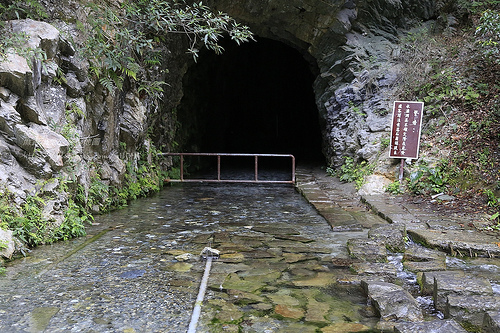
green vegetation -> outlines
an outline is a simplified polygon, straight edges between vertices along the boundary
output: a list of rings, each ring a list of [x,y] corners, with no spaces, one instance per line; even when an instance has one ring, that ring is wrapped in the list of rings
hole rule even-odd
[[[0,227],[3,229],[9,229],[13,231],[15,236],[26,245],[31,247],[42,244],[48,244],[60,240],[66,240],[70,238],[85,235],[85,228],[84,223],[93,219],[90,215],[74,204],[73,200],[69,200],[68,205],[65,210],[63,222],[58,227],[43,214],[43,209],[48,198],[44,198],[38,193],[33,194],[28,196],[23,204],[19,208],[12,205],[11,200],[13,196],[9,189],[4,188],[0,190]]]
[[[404,193],[404,191],[402,185],[399,181],[394,181],[385,188],[386,191],[393,194],[400,194]]]
[[[388,192],[396,194],[407,192],[413,195],[433,195],[441,192],[454,196],[460,209],[489,213],[492,221],[491,228],[500,230],[500,133],[500,47],[500,0],[471,1],[459,0],[454,14],[467,19],[450,21],[463,23],[445,28],[444,33],[436,33],[434,27],[426,25],[412,30],[401,40],[401,52],[398,59],[404,67],[390,99],[425,101],[420,159],[406,166],[407,177],[401,184],[397,180],[385,188]],[[358,189],[363,183],[363,178],[373,170],[367,162],[356,163],[353,158],[344,157],[345,163],[338,169],[327,168],[328,173],[346,181],[355,182]],[[354,113],[359,113],[359,106],[351,102],[349,106]],[[380,143],[385,149],[390,142],[386,139]]]
[[[163,186],[165,180],[169,174],[161,169],[157,150],[152,146],[149,151],[144,151],[135,166],[130,162],[127,167],[128,171],[125,175],[125,180],[122,187],[111,186],[101,179],[98,171],[94,172],[88,189],[67,179],[51,179],[40,184],[41,187],[53,181],[58,183],[58,190],[67,194],[69,198],[63,208],[64,218],[61,225],[57,226],[42,213],[47,202],[53,198],[42,191],[36,192],[26,198],[23,204],[18,207],[12,204],[14,195],[5,187],[0,189],[0,228],[12,230],[17,238],[29,247],[55,242],[85,235],[85,226],[93,222],[93,217],[90,212],[94,211],[105,212],[126,206],[129,201],[158,192]],[[179,170],[171,170],[171,175],[175,175]]]
[[[30,60],[34,57],[40,60],[46,60],[46,54],[40,50],[35,50],[26,46],[27,36],[24,32],[13,33],[5,28],[6,21],[16,19],[22,19],[26,18],[37,19],[43,19],[47,17],[47,14],[43,6],[36,0],[8,0],[0,2],[0,30],[3,30],[0,39],[0,60],[5,58],[9,49],[14,49],[16,53]]]
[[[42,19],[47,17],[47,14],[44,8],[39,2],[38,0],[5,0],[0,3],[0,21],[4,21],[8,20],[29,18],[34,19]]]
[[[196,60],[199,46],[204,46],[218,53],[224,51],[218,42],[225,34],[239,44],[253,38],[248,28],[237,23],[224,13],[214,13],[200,2],[189,5],[184,1],[152,0],[134,1],[122,1],[119,9],[90,3],[87,9],[89,13],[87,21],[77,23],[87,38],[83,51],[91,63],[90,72],[94,79],[110,91],[123,88],[134,89],[140,94],[156,98],[160,97],[164,83],[155,79],[155,73],[167,70],[162,62],[162,48],[169,40],[169,35],[184,35],[190,43],[189,51]],[[90,212],[104,212],[125,206],[131,200],[160,191],[167,176],[175,177],[180,171],[173,169],[167,172],[162,169],[157,149],[151,144],[139,152],[137,158],[128,158],[123,184],[119,187],[110,185],[109,181],[101,180],[101,170],[95,165],[91,165],[89,186],[80,185],[75,176],[76,163],[73,159],[74,150],[81,141],[75,123],[86,115],[76,103],[67,103],[66,108],[66,118],[63,124],[50,123],[51,128],[65,137],[70,145],[62,176],[47,180],[37,186],[41,188],[25,198],[21,204],[14,204],[14,195],[5,187],[0,190],[0,228],[13,230],[15,236],[29,247],[85,235],[85,225],[92,222],[93,218]],[[0,2],[0,21],[28,18],[42,20],[48,16],[38,0],[8,0]],[[0,40],[0,59],[6,57],[9,48],[30,60],[34,57],[44,62],[46,57],[43,51],[26,47],[27,37],[26,33],[13,33],[6,29]],[[55,199],[43,191],[44,185],[52,181],[58,181],[57,191],[65,194],[68,199],[62,202],[64,214],[60,226],[43,212],[46,203]],[[66,78],[59,68],[54,83],[65,84]],[[120,150],[127,151],[126,144],[120,144]],[[5,23],[0,23],[0,30],[5,27]],[[136,149],[129,149],[135,154]]]
[[[362,104],[356,104],[352,101],[349,101],[348,104],[350,108],[351,111],[355,114],[361,117],[366,117],[366,115],[363,111],[362,113]]]
[[[361,188],[365,181],[365,177],[373,173],[375,166],[374,164],[370,164],[366,161],[361,161],[360,163],[356,163],[353,158],[349,157],[344,157],[344,163],[339,169],[327,168],[327,172],[330,176],[334,176],[338,177],[342,181],[350,182],[354,182],[357,189]]]
[[[161,159],[158,150],[152,145],[148,151],[141,151],[139,160],[134,164],[133,160],[127,163],[127,171],[125,174],[125,179],[121,187],[112,186],[102,180],[98,169],[92,173],[90,183],[87,191],[83,186],[79,185],[76,191],[76,195],[75,200],[78,206],[82,207],[86,211],[93,211],[106,212],[126,206],[130,200],[134,200],[140,197],[144,197],[157,192],[163,188],[164,182],[168,177],[175,177],[179,172],[175,168],[169,171],[163,170],[160,165]]]
[[[405,66],[399,86],[398,96],[402,100],[420,100],[425,102],[425,114],[420,158],[417,162],[407,167],[410,176],[405,180],[405,189],[415,195],[428,195],[442,192],[455,196],[462,207],[470,207],[471,211],[483,211],[491,213],[493,228],[500,228],[498,197],[500,197],[500,165],[498,157],[500,150],[500,105],[499,101],[500,91],[500,49],[500,2],[496,0],[472,1],[458,1],[460,11],[468,13],[469,21],[461,27],[455,28],[442,35],[433,33],[427,27],[414,31],[402,40],[403,49],[400,59]],[[393,192],[395,186],[387,189]]]
[[[491,215],[490,219],[492,223],[492,224],[489,228],[491,229],[500,230],[500,196],[498,196],[491,190],[488,189],[484,191],[484,193],[488,199],[487,205],[493,209],[497,211]]]
[[[122,89],[125,81],[135,84],[138,92],[155,97],[160,96],[165,82],[152,79],[150,73],[163,69],[161,45],[166,42],[169,35],[180,34],[188,37],[190,46],[188,50],[196,60],[199,52],[198,48],[203,45],[219,54],[224,50],[218,43],[219,39],[225,34],[239,44],[252,39],[252,35],[246,26],[241,26],[224,13],[214,13],[205,5],[196,2],[189,6],[185,1],[153,0],[123,1],[119,9],[93,4],[89,4],[89,15],[86,23],[80,23],[79,28],[88,35],[84,48],[84,54],[91,63],[90,71],[100,83],[110,91],[115,88]]]
[[[120,8],[107,5],[99,5],[93,2],[88,3],[88,16],[86,22],[78,22],[78,27],[86,36],[86,41],[83,47],[83,55],[91,62],[90,71],[94,79],[111,92],[115,88],[122,89],[126,82],[134,86],[139,93],[157,98],[161,96],[165,82],[155,79],[152,74],[159,71],[167,71],[162,62],[162,45],[166,43],[170,35],[179,34],[186,36],[189,40],[188,52],[197,58],[200,46],[204,45],[219,54],[223,51],[218,41],[226,34],[238,44],[254,38],[248,27],[240,25],[223,12],[215,13],[201,2],[196,2],[191,5],[182,0],[175,1],[167,0],[131,0],[120,2]],[[26,46],[27,36],[24,32],[14,33],[4,28],[7,20],[30,18],[40,21],[48,16],[42,4],[37,0],[5,0],[0,3],[0,29],[4,30],[0,40],[0,60],[6,57],[8,49],[13,49],[19,54],[30,60],[34,57],[43,61],[47,60],[45,53],[39,49],[35,50]],[[62,83],[66,80],[60,71],[55,80]]]
[[[431,193],[433,194],[442,192],[446,190],[446,185],[448,181],[449,174],[445,168],[445,165],[439,164],[434,167],[430,167],[423,165],[419,165],[413,169],[410,175],[409,180],[408,187],[411,192],[417,194],[427,194]]]

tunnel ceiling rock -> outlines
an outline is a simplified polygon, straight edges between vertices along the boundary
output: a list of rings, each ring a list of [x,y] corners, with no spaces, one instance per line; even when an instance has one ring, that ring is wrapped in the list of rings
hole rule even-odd
[[[399,39],[406,30],[418,22],[433,20],[437,18],[440,9],[435,1],[427,0],[414,1],[410,0],[313,0],[303,1],[254,0],[242,1],[220,0],[210,0],[206,2],[215,9],[226,12],[239,21],[249,26],[256,35],[283,42],[301,52],[306,60],[314,64],[317,70],[314,88],[322,129],[323,143],[323,151],[329,164],[338,166],[343,163],[343,156],[351,156],[357,159],[373,161],[381,154],[381,138],[387,138],[390,127],[390,111],[392,107],[393,89],[401,68],[397,61],[400,50]]]

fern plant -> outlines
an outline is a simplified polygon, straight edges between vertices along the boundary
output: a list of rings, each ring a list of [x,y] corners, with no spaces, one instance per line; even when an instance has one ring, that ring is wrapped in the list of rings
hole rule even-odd
[[[89,14],[86,24],[80,23],[79,27],[82,32],[88,34],[84,48],[85,55],[91,62],[90,71],[103,87],[111,91],[116,88],[121,90],[126,80],[138,84],[140,92],[156,97],[161,96],[165,82],[148,79],[147,71],[162,67],[162,57],[160,49],[168,34],[182,34],[188,37],[190,46],[188,50],[196,60],[198,53],[198,47],[202,44],[218,53],[224,50],[218,43],[220,38],[225,34],[239,44],[254,38],[248,28],[237,23],[226,14],[222,13],[214,13],[206,6],[201,3],[188,4],[184,1],[160,0],[123,1],[120,9],[101,6],[93,3],[89,4]]]

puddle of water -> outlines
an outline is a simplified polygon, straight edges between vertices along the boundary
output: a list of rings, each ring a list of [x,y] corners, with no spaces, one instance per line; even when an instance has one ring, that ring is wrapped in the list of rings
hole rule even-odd
[[[199,259],[199,253],[209,242],[222,253],[220,259],[214,262],[200,324],[200,331],[239,330],[243,332],[313,332],[324,327],[333,330],[340,325],[353,331],[373,328],[378,321],[350,270],[332,265],[332,256],[347,257],[345,243],[350,237],[365,236],[366,232],[333,233],[322,217],[290,186],[260,185],[200,185],[183,184],[170,187],[154,197],[134,202],[122,210],[96,218],[96,225],[90,228],[87,237],[35,249],[25,258],[10,263],[6,277],[0,278],[0,331],[16,332],[29,331],[33,324],[33,314],[40,309],[51,309],[49,315],[42,318],[48,332],[82,331],[111,332],[135,331],[140,332],[186,332],[205,263]]]

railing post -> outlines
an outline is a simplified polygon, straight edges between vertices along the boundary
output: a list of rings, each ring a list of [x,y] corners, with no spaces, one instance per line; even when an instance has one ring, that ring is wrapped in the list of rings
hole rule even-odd
[[[181,152],[180,157],[180,175],[181,181],[184,181],[183,172],[183,155]]]
[[[219,155],[217,155],[217,163],[218,161],[217,170],[218,178],[217,178],[219,182],[221,179],[221,156]]]
[[[258,182],[258,157],[259,156],[255,155],[255,181]]]
[[[295,183],[295,158],[292,154],[291,159],[292,157],[292,183]]]

